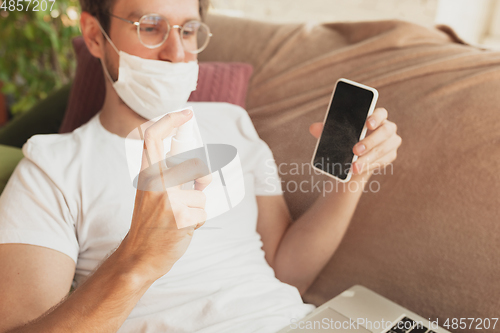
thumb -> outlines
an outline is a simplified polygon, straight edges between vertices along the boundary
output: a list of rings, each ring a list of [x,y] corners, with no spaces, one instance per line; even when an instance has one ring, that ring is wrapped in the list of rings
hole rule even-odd
[[[186,109],[180,112],[176,112],[168,113],[153,124],[145,129],[143,133],[141,127],[139,127],[139,131],[144,142],[143,154],[141,166],[141,171],[158,162],[164,158],[163,140],[171,134],[173,130],[186,122],[192,118],[193,114],[192,109]]]
[[[323,130],[323,124],[319,122],[318,122],[311,124],[309,128],[310,133],[316,138],[318,138],[320,137]]]
[[[151,125],[149,125],[151,121],[145,124],[147,127],[144,131],[143,126],[139,126],[138,129],[140,137],[144,141],[140,171],[138,177],[138,189],[142,188],[139,185],[140,184],[149,184],[148,178],[145,174],[149,167],[149,173],[151,173],[151,166],[158,164],[158,169],[153,173],[156,173],[164,184],[163,176],[162,163],[157,163],[161,161],[164,157],[163,140],[171,134],[173,130],[186,122],[192,118],[193,114],[192,109],[186,109],[180,112],[173,112],[167,114]],[[166,188],[163,185],[162,188]]]

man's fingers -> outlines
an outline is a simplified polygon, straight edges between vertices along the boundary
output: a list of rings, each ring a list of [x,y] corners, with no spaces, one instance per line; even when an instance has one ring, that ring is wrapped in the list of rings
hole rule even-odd
[[[196,229],[202,225],[206,221],[207,217],[205,210],[205,206],[206,198],[204,192],[193,190],[181,190],[169,189],[168,192],[169,196],[168,198],[171,205],[176,224],[179,229],[184,227],[191,226]]]
[[[353,166],[353,170],[354,174],[358,174],[366,172],[372,172],[375,170],[382,169],[386,167],[392,163],[397,157],[397,150],[390,150],[388,153],[383,156],[373,163],[357,164],[359,162],[356,162]]]
[[[195,208],[205,208],[206,199],[206,195],[202,192],[197,190],[182,190],[178,189],[180,190],[175,190],[169,191],[169,197],[173,200],[182,204],[188,207]]]
[[[194,158],[185,161],[169,169],[164,173],[165,183],[167,188],[178,185],[186,183],[193,180],[210,175],[210,171],[204,161],[198,158]]]
[[[199,191],[203,191],[211,182],[212,180],[212,174],[208,173],[208,174],[195,180],[195,185],[194,189]]]
[[[402,140],[400,136],[395,133],[391,138],[383,142],[369,151],[368,153],[362,156],[355,162],[353,166],[355,172],[360,172],[368,168],[372,169],[376,168],[375,164],[379,163],[382,158],[387,155],[391,152],[397,152],[397,150],[401,144]]]
[[[143,130],[142,126],[139,127],[139,132],[144,142],[144,149],[143,158],[141,166],[141,171],[155,164],[164,158],[163,140],[171,134],[173,130],[186,122],[192,118],[192,112],[189,108],[181,112],[173,112],[164,116],[152,125]]]
[[[146,191],[157,192],[161,192],[166,190],[164,179],[164,174],[166,171],[166,169],[161,162],[155,164],[140,171],[139,175],[134,181],[134,186],[136,186],[137,190]],[[147,152],[145,149],[143,152],[143,161],[148,158]]]
[[[369,153],[375,147],[379,145],[387,140],[395,134],[397,130],[397,127],[395,123],[389,121],[385,121],[383,125],[379,127],[374,131],[372,132],[362,140],[357,143],[353,148],[353,153],[359,156]]]
[[[190,226],[196,225],[205,221],[206,221],[207,215],[204,209],[198,208],[186,208],[186,207],[177,213],[174,209],[174,214],[177,225],[179,229]]]
[[[205,221],[202,222],[197,224],[194,229],[195,230],[199,228],[204,225]]]
[[[384,108],[377,108],[370,117],[368,117],[367,121],[366,121],[368,129],[372,131],[379,127],[386,120],[388,116],[388,111]]]
[[[188,210],[191,222],[194,222],[190,225],[197,223],[195,224],[200,223],[206,221],[207,217],[207,214],[205,210],[200,208],[188,208]]]
[[[162,160],[161,161],[146,169],[140,172],[137,184],[137,189],[145,191],[164,191],[194,180],[196,181],[195,189],[200,191],[210,184],[211,178],[210,172],[204,161],[198,158],[194,158],[185,161],[167,170]]]
[[[323,124],[319,122],[318,122],[310,125],[309,130],[312,135],[316,138],[319,138],[321,135],[323,128]]]

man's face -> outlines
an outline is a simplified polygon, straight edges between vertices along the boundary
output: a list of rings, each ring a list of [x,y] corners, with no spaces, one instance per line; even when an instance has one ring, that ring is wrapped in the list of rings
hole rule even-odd
[[[187,62],[197,60],[197,55],[184,51],[181,40],[179,29],[171,29],[168,37],[162,45],[154,49],[150,49],[144,46],[139,40],[136,26],[116,18],[110,17],[110,27],[109,36],[118,49],[132,55],[138,56],[147,59],[159,60],[173,62]],[[199,0],[116,0],[111,12],[114,15],[136,22],[145,14],[159,14],[168,19],[170,25],[182,25],[188,21],[195,19],[201,20],[199,13]],[[106,43],[106,65],[113,79],[116,80],[118,76],[118,68],[119,58],[116,52],[109,43]]]

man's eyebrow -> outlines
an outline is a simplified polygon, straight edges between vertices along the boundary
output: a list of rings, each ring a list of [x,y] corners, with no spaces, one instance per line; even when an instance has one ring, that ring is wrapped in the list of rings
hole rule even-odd
[[[132,12],[125,18],[130,19],[132,19],[137,18],[137,19],[141,18],[144,14],[141,12],[137,10],[136,10]]]
[[[125,18],[130,20],[135,19],[140,19],[143,15],[147,14],[141,11],[137,10],[136,10],[132,12]],[[201,17],[198,16],[194,17],[188,18],[184,20],[183,24],[189,21],[194,20],[201,21]],[[150,14],[152,14],[151,12]]]
[[[201,21],[201,19],[198,15],[197,17],[188,18],[184,20],[183,24],[193,20],[200,21]]]

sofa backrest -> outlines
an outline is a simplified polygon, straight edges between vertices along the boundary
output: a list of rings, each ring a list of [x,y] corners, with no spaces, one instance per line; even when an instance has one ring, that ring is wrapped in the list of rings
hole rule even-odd
[[[260,135],[270,146],[281,169],[285,196],[294,217],[301,215],[321,193],[313,185],[318,181],[320,190],[328,179],[306,171],[316,142],[308,132],[309,124],[323,119],[335,81],[343,77],[375,87],[380,93],[378,106],[385,107],[403,139],[397,160],[387,174],[372,176],[371,191],[363,194],[347,234],[338,250],[304,297],[306,301],[321,304],[354,284],[362,284],[426,317],[437,318],[442,322],[448,318],[473,317],[488,318],[497,315],[500,286],[496,280],[500,273],[497,255],[500,251],[500,172],[500,93],[500,53],[464,45],[449,27],[429,28],[401,21],[316,24],[289,24],[279,25],[227,17],[209,16],[208,21],[215,37],[199,58],[203,61],[238,61],[250,63],[255,67],[247,98],[247,109]],[[293,173],[295,166],[307,166],[297,175]]]

